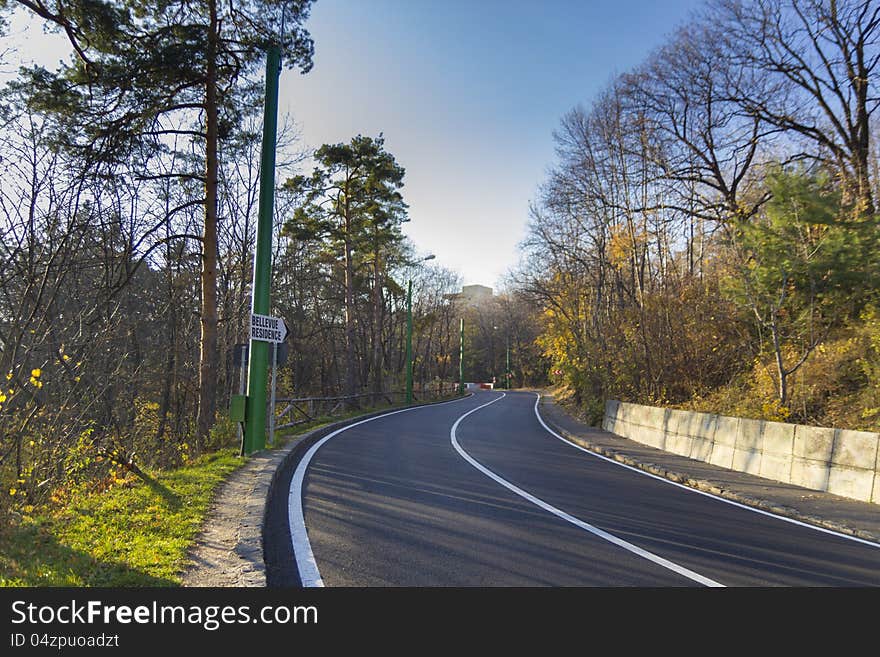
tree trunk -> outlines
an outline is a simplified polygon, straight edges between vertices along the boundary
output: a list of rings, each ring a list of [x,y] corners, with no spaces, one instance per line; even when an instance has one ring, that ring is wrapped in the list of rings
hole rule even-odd
[[[351,396],[355,395],[355,337],[353,284],[354,272],[352,257],[350,205],[346,194],[345,205],[345,226],[344,249],[345,289],[345,396]],[[347,405],[352,408],[357,407],[356,400],[351,399]]]
[[[206,94],[205,99],[206,121],[206,157],[205,212],[202,244],[201,293],[199,393],[197,428],[197,438],[200,442],[208,434],[214,423],[217,379],[217,293],[216,288],[217,270],[217,231],[218,143],[217,55],[218,27],[216,0],[209,0],[210,22],[206,68]]]
[[[372,360],[373,376],[373,390],[378,396],[382,391],[382,367],[383,355],[382,332],[383,308],[380,276],[379,247],[376,243],[374,255],[374,296],[373,301],[374,309],[374,317],[373,321],[374,329],[373,356]]]
[[[868,108],[869,99],[868,95],[869,79],[869,73],[865,66],[864,58],[865,54],[863,49],[858,49],[857,58],[858,73],[853,81],[856,97],[856,136],[855,161],[858,205],[857,212],[857,218],[869,218],[873,216],[875,207],[870,181],[869,165],[870,155],[870,129],[871,123]]]
[[[787,381],[787,377],[789,373],[784,366],[783,358],[778,327],[775,318],[771,323],[771,328],[776,366],[779,379],[778,386],[778,397],[781,406],[785,406],[787,402],[788,390]]]

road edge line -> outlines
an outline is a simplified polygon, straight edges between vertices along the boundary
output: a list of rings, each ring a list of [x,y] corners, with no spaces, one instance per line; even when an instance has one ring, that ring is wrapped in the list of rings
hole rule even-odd
[[[783,515],[742,502],[712,493],[656,474],[605,455],[581,445],[553,430],[544,420],[539,411],[541,393],[534,393],[537,397],[534,407],[535,414],[539,422],[546,431],[569,446],[608,462],[691,492],[695,493],[753,512],[781,520],[793,524],[804,527],[877,548],[880,548],[880,542],[874,541],[825,527],[819,526],[803,520]]]
[[[529,493],[495,473],[480,463],[464,450],[457,440],[456,431],[461,422],[469,415],[506,397],[506,392],[502,396],[468,411],[457,419],[450,430],[451,443],[460,456],[476,469],[497,483],[542,509],[579,528],[617,546],[695,582],[711,588],[726,588],[725,585],[650,552],[640,547],[581,520]]]
[[[305,588],[320,587],[324,586],[311,546],[305,524],[302,497],[306,471],[312,458],[319,449],[332,438],[352,428],[375,420],[405,412],[459,402],[472,396],[471,392],[466,396],[450,400],[419,405],[395,410],[356,421],[334,430],[316,441],[299,460],[292,476],[288,489],[288,519],[293,553],[300,579],[301,586]]]

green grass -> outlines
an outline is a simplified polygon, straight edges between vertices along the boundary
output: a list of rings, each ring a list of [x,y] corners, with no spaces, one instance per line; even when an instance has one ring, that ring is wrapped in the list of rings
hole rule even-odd
[[[244,461],[230,448],[207,455],[184,467],[156,474],[151,484],[130,478],[125,484],[97,493],[75,493],[67,505],[57,510],[38,509],[15,525],[0,528],[0,586],[105,586],[134,587],[177,586],[180,582],[180,572],[185,564],[187,550],[198,532],[218,485]]]

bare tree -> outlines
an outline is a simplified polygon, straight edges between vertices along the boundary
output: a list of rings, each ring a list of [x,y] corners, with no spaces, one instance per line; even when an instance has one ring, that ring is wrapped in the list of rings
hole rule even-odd
[[[874,0],[717,0],[710,5],[710,16],[718,42],[723,44],[733,70],[741,73],[730,79],[733,98],[746,112],[813,145],[814,149],[803,151],[802,156],[820,160],[835,167],[843,183],[845,198],[853,207],[854,216],[864,218],[874,215],[875,203],[870,182],[871,118],[880,102],[880,95],[872,91],[880,57],[880,6]]]
[[[700,23],[693,23],[681,29],[671,41],[656,51],[642,67],[623,78],[623,96],[629,113],[643,118],[651,137],[648,155],[662,168],[662,177],[668,182],[672,200],[665,199],[666,207],[700,220],[723,223],[731,219],[746,219],[754,214],[765,198],[758,198],[755,203],[746,203],[741,188],[750,182],[749,173],[762,152],[770,147],[769,137],[778,129],[767,125],[759,115],[746,111],[731,98],[730,86],[740,84],[741,71],[732,66],[728,55],[716,46],[712,32]]]

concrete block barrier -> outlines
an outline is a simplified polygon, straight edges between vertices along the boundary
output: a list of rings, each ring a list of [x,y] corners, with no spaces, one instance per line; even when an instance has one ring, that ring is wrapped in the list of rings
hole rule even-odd
[[[726,416],[626,403],[609,399],[605,406],[603,429],[659,449],[723,467],[850,498],[880,504],[880,433],[807,426]]]

